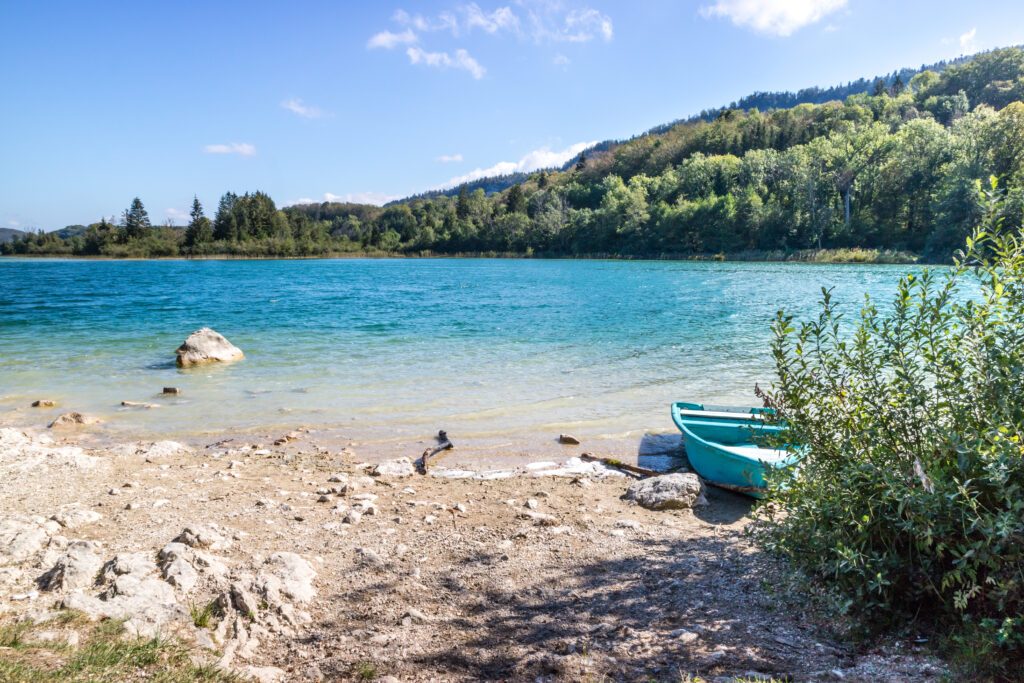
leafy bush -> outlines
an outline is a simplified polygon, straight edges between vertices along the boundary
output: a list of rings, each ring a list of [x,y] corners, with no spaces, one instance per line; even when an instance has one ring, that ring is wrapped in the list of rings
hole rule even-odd
[[[1024,236],[1019,229],[1005,229],[1000,215],[1002,204],[992,181],[986,217],[951,270],[904,276],[890,310],[883,312],[867,299],[858,319],[846,322],[826,289],[818,320],[798,324],[781,312],[775,321],[773,349],[779,380],[761,395],[788,427],[782,441],[807,445],[797,471],[774,478],[768,503],[759,509],[761,540],[788,557],[795,566],[833,586],[848,608],[883,624],[921,615],[979,640],[986,650],[1018,658],[1024,651]]]

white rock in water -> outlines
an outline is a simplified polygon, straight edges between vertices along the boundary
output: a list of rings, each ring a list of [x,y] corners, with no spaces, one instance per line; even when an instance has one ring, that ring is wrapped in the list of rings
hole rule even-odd
[[[77,412],[69,412],[58,416],[54,421],[49,424],[49,428],[71,427],[81,425],[97,424],[99,420],[95,418],[89,417]]]
[[[204,327],[192,333],[176,351],[178,367],[186,367],[213,362],[230,362],[244,358],[243,352],[231,343],[223,336],[210,328]]]
[[[692,473],[674,473],[635,481],[626,492],[626,498],[633,500],[642,506],[651,510],[687,509],[708,504],[704,496],[703,485],[698,476]]]

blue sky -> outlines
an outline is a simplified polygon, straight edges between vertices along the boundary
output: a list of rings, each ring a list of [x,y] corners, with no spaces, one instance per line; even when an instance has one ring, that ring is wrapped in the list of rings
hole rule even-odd
[[[194,193],[211,213],[223,191],[265,190],[281,205],[307,200],[345,199],[377,202],[449,184],[487,172],[529,169],[561,162],[585,143],[628,136],[756,91],[829,85],[998,46],[1024,43],[1024,2],[1003,0],[980,3],[909,0],[633,0],[629,3],[594,0],[303,2],[60,2],[0,0],[0,227],[53,229],[120,213],[135,195],[143,199],[154,222],[184,223]]]

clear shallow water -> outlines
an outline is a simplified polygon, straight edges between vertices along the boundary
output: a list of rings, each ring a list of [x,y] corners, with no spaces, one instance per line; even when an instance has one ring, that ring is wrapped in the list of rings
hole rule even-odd
[[[284,431],[303,425],[327,429],[381,450],[417,455],[424,440],[444,427],[462,450],[498,455],[566,453],[552,442],[560,431],[580,435],[588,449],[619,454],[635,453],[645,432],[673,432],[667,406],[674,400],[754,404],[754,382],[771,383],[770,322],[779,307],[804,318],[815,314],[821,286],[835,286],[835,296],[856,311],[865,292],[886,302],[907,266],[877,266],[668,262],[506,260],[90,261],[0,259],[0,423],[43,425],[58,412],[27,408],[34,398],[56,398],[62,410],[76,410],[104,419],[103,431],[117,435],[187,436],[237,430]],[[244,362],[182,371],[173,366],[174,350],[189,333],[205,324],[219,330],[247,354]],[[160,403],[155,410],[122,409],[122,400]],[[183,388],[180,398],[158,396],[163,385]]]

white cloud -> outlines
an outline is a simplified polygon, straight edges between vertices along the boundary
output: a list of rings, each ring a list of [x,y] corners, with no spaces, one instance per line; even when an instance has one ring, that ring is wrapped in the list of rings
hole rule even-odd
[[[518,34],[520,27],[518,16],[507,6],[499,8],[490,13],[484,12],[475,2],[460,8],[465,16],[465,24],[467,31],[478,28],[490,34],[494,34],[501,30],[507,30]]]
[[[402,197],[399,195],[394,195],[378,192],[367,192],[347,193],[342,195],[326,192],[321,199],[305,198],[301,198],[286,203],[285,206],[290,206],[308,204],[318,204],[322,202],[335,202],[365,204],[382,205]]]
[[[564,67],[568,66],[570,63],[570,59],[564,54],[559,53],[555,55],[552,61],[553,65]]]
[[[416,33],[450,32],[455,37],[478,30],[491,35],[507,32],[521,38],[528,38],[536,42],[586,42],[599,37],[608,42],[613,38],[613,24],[611,18],[597,10],[586,6],[568,10],[560,0],[517,0],[522,16],[509,6],[503,6],[487,11],[474,2],[458,6],[454,12],[443,12],[435,17],[427,17],[398,9],[391,18],[407,30],[402,34],[384,31],[371,38],[371,47],[395,47],[397,36],[408,35],[408,43],[416,42]],[[381,44],[372,44],[379,39]]]
[[[188,212],[175,208],[167,208],[165,211],[166,218],[171,221],[171,223],[176,225],[179,223],[188,223],[190,219],[190,216]]]
[[[256,149],[254,145],[247,143],[231,143],[229,144],[214,144],[206,145],[203,149],[204,152],[210,154],[237,154],[241,156],[252,156],[256,154]]]
[[[752,28],[757,32],[784,37],[788,36],[803,27],[815,23],[846,6],[848,0],[716,0],[713,5],[700,7],[700,13],[705,17],[724,17],[730,19],[734,25]]]
[[[324,117],[325,113],[321,109],[315,106],[305,104],[301,99],[295,98],[282,101],[281,107],[303,118],[312,119]]]
[[[463,161],[463,155],[459,153],[448,155],[442,155],[436,158],[437,161],[443,163],[457,163]]]
[[[577,143],[563,150],[552,150],[546,147],[531,151],[522,157],[518,162],[508,161],[503,161],[486,168],[478,168],[463,175],[454,177],[440,187],[445,188],[455,187],[481,178],[520,172],[529,172],[545,168],[560,167],[581,152],[594,145],[596,141]]]
[[[611,19],[594,9],[588,8],[581,10],[572,10],[565,18],[563,35],[564,39],[570,42],[586,42],[599,35],[606,41],[610,41],[613,36],[613,29]]]
[[[384,49],[392,49],[400,45],[411,44],[417,42],[417,36],[410,28],[400,33],[396,33],[385,30],[374,35],[367,41],[367,49],[383,48]]]
[[[443,12],[435,19],[429,19],[421,15],[411,15],[406,11],[399,9],[393,14],[392,18],[395,22],[406,26],[410,26],[416,30],[422,32],[430,32],[448,30],[457,35],[459,31],[459,24],[457,18],[449,12]]]
[[[12,219],[11,219],[7,221],[7,225],[11,228],[18,228],[22,225],[21,224],[18,220]]]
[[[970,29],[970,30],[959,36],[959,44],[962,52],[970,52],[974,51],[976,44],[975,40],[977,32],[976,26]]]
[[[487,70],[463,49],[456,50],[453,56],[446,52],[429,52],[417,47],[410,47],[405,51],[412,65],[421,64],[439,69],[452,68],[464,70],[470,73],[474,79],[482,79]]]

